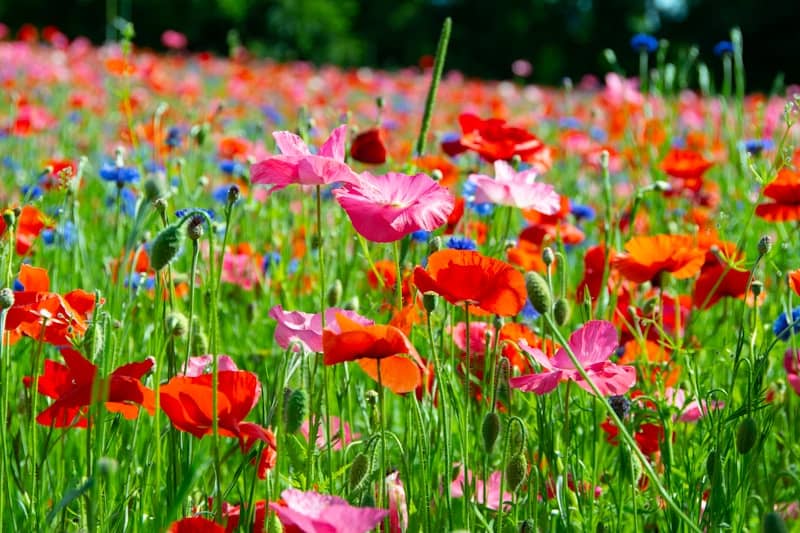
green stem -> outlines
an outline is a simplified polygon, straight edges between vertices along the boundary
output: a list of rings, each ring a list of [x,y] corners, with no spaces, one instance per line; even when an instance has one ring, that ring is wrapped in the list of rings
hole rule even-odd
[[[450,447],[449,404],[449,398],[445,394],[444,372],[442,374],[437,350],[434,342],[430,314],[428,311],[426,318],[427,332],[435,368],[439,376],[439,391],[442,413],[443,440],[445,460],[446,486],[448,487],[445,491],[446,514],[448,522],[448,530],[453,531],[453,518],[451,496],[449,488],[451,470],[453,465]]]
[[[464,469],[464,490],[465,528],[469,531],[471,522],[470,507],[472,493],[468,467],[469,461],[470,404],[471,372],[471,342],[470,319],[469,304],[465,302],[464,307],[465,314],[466,334],[465,346],[466,350],[466,365],[464,383],[465,387],[464,394],[463,432],[462,434],[463,456],[462,460]]]
[[[424,155],[426,144],[426,139],[430,125],[433,108],[435,104],[437,90],[442,75],[452,24],[452,20],[448,16],[443,24],[438,43],[433,69],[433,74],[427,97],[419,136],[416,145],[416,153],[418,157]]]

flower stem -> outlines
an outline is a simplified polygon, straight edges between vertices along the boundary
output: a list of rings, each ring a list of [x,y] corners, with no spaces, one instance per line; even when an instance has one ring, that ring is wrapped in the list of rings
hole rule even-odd
[[[448,16],[443,24],[438,43],[433,69],[433,74],[427,97],[419,136],[416,145],[416,153],[418,157],[424,155],[426,144],[426,139],[429,129],[439,83],[441,78],[447,50],[452,24],[452,20]]]

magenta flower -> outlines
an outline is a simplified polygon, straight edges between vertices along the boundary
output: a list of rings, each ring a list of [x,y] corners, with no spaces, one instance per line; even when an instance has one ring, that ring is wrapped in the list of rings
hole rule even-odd
[[[342,125],[335,129],[316,155],[311,153],[310,149],[300,137],[288,131],[273,132],[273,136],[282,155],[274,155],[251,166],[252,184],[271,184],[270,193],[274,192],[292,184],[309,185],[325,185],[336,182],[351,182],[357,180],[357,176],[344,161],[346,126]]]
[[[476,480],[474,486],[473,497],[477,503],[484,505],[488,508],[494,510],[499,510],[501,503],[500,491],[501,471],[494,471],[489,477],[488,481]],[[450,488],[451,497],[459,498],[464,496],[464,484],[465,478],[463,464],[458,475],[451,483]],[[509,492],[504,492],[502,500],[505,509],[509,508],[508,502],[512,501],[513,495]],[[471,482],[473,476],[471,470],[468,475]],[[484,484],[486,487],[486,497],[484,500]]]
[[[335,197],[347,213],[356,231],[368,240],[375,242],[394,242],[413,232],[421,229],[431,231],[445,223],[454,206],[455,199],[450,192],[425,174],[408,175],[392,172],[385,175],[376,176],[364,171],[355,182],[345,183],[343,187],[332,191]]]
[[[710,410],[722,409],[726,404],[723,402],[714,400],[710,401],[703,400],[703,405],[695,399],[686,404],[686,392],[682,389],[675,389],[668,387],[665,391],[665,396],[669,404],[681,411],[678,420],[682,422],[695,422],[707,415]]]
[[[622,395],[636,383],[635,369],[631,366],[619,366],[607,360],[618,346],[617,333],[613,325],[606,321],[591,320],[571,335],[568,344],[587,373],[603,395]],[[573,365],[565,349],[561,347],[551,360],[542,351],[530,347],[523,341],[519,346],[543,367],[543,372],[516,377],[509,380],[510,387],[529,392],[534,392],[541,395],[550,392],[561,382],[574,381],[583,389],[592,392],[591,388]]]
[[[517,172],[506,162],[502,160],[494,161],[495,178],[479,174],[471,174],[468,179],[476,186],[474,202],[479,203],[490,203],[527,209],[533,209],[543,214],[550,215],[560,211],[560,198],[551,185],[535,182],[537,174],[535,170],[530,169]]]
[[[184,375],[187,377],[197,377],[203,374],[212,373],[213,360],[213,356],[209,354],[207,355],[189,357],[184,368],[185,374],[178,373],[178,375]],[[218,372],[229,371],[236,371],[238,369],[234,361],[227,355],[218,355]]]
[[[364,533],[373,529],[388,515],[388,511],[382,509],[353,507],[345,500],[336,496],[320,494],[312,491],[305,492],[295,489],[286,489],[281,494],[283,505],[274,502],[269,505],[270,509],[274,511],[283,526],[293,526],[298,531],[305,533]]]
[[[490,348],[493,345],[495,333],[494,326],[486,322],[472,321],[470,324],[470,351],[472,357],[481,357],[485,355],[488,336]],[[452,328],[451,332],[453,339],[454,345],[462,351],[466,351],[466,343],[467,331],[465,322],[459,322]]]
[[[331,427],[331,450],[340,450],[345,446],[351,443],[355,439],[360,438],[360,434],[352,432],[350,425],[334,415],[330,417]],[[325,436],[325,420],[323,419],[318,427],[316,441],[317,448],[324,450],[327,446],[327,440]],[[299,431],[307,440],[309,437],[310,426],[307,420],[302,423]]]
[[[269,311],[269,316],[278,322],[274,335],[276,343],[282,348],[287,349],[294,344],[294,351],[299,351],[300,347],[306,352],[322,352],[322,319],[320,313],[308,313],[300,311],[285,311],[280,305],[276,305]],[[370,325],[375,322],[352,311],[335,308],[329,308],[325,311],[326,327],[335,333],[341,333],[336,317],[338,313],[363,325]]]
[[[785,353],[784,360],[784,367],[787,373],[787,380],[789,384],[796,393],[800,396],[800,351],[794,351],[790,349]]]

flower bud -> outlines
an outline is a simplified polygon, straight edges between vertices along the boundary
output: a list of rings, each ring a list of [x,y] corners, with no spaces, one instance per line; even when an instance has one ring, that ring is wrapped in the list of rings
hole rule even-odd
[[[172,224],[160,232],[153,241],[150,252],[150,258],[151,266],[154,270],[158,271],[164,268],[176,258],[180,250],[181,244],[180,226],[176,224]]]
[[[327,302],[330,307],[336,307],[342,298],[343,288],[342,282],[337,278],[329,289],[327,295]]]
[[[763,291],[763,282],[759,280],[754,280],[751,284],[751,291],[755,297],[758,297]]]
[[[616,395],[608,397],[608,402],[612,409],[615,413],[620,419],[624,419],[628,414],[630,410],[631,403],[629,399],[623,395]]]
[[[500,431],[500,419],[498,415],[495,411],[488,412],[483,420],[482,427],[482,433],[484,444],[484,449],[487,454],[491,453]]]
[[[5,209],[2,214],[3,220],[6,226],[6,228],[10,228],[14,226],[18,215],[15,210],[11,209]]]
[[[555,302],[553,312],[554,310],[554,319],[557,325],[564,326],[568,321],[570,317],[570,306],[568,301],[564,298],[560,298]]]
[[[285,429],[287,433],[293,433],[299,430],[308,413],[308,395],[306,391],[302,389],[297,389],[290,392],[284,403],[284,413]]]
[[[546,266],[552,265],[555,260],[555,255],[551,247],[545,247],[542,252],[542,260]]]
[[[187,235],[192,241],[196,241],[202,237],[204,232],[203,227],[205,220],[203,216],[199,215],[195,215],[189,220],[187,227]]]
[[[349,484],[351,491],[358,489],[371,471],[369,457],[363,453],[359,453],[354,459],[350,466],[349,473]]]
[[[227,203],[230,205],[234,204],[240,197],[240,190],[237,185],[233,185],[228,189],[227,198]]]
[[[762,526],[763,533],[788,533],[788,529],[781,515],[775,511],[770,511],[764,515]]]
[[[743,455],[747,454],[751,450],[758,440],[758,428],[755,420],[751,417],[747,417],[738,425],[736,436],[736,448],[739,453]]]
[[[359,310],[359,300],[357,296],[354,296],[345,302],[342,307],[344,310],[357,311]]]
[[[111,457],[100,457],[97,461],[97,469],[100,474],[105,476],[116,473],[119,467],[119,464],[117,460]]]
[[[185,336],[188,330],[188,318],[183,314],[177,311],[173,311],[168,313],[165,319],[165,326],[167,334],[176,337],[181,337]]]
[[[13,306],[15,301],[15,297],[13,292],[11,289],[6,287],[7,288],[0,289],[0,310],[9,308]]]
[[[511,458],[506,466],[505,475],[508,485],[509,490],[512,492],[516,492],[521,486],[527,476],[527,460],[523,454],[518,453]]]
[[[552,297],[548,283],[541,275],[534,271],[530,271],[525,274],[525,282],[528,296],[534,309],[541,314],[546,314],[552,309]]]
[[[159,180],[155,178],[150,178],[145,181],[143,187],[144,193],[144,197],[145,201],[152,203],[156,200],[165,196],[166,194]]]
[[[763,256],[767,254],[770,250],[772,246],[772,239],[767,235],[763,235],[758,242],[757,249],[759,256]]]
[[[442,180],[444,176],[443,177],[443,172],[439,169],[434,169],[431,173],[431,178],[434,180],[438,182]]]
[[[435,309],[437,304],[437,296],[434,292],[423,293],[423,305],[425,309],[428,313],[432,313]]]
[[[442,249],[443,245],[442,240],[440,236],[434,236],[429,240],[428,245],[428,254],[432,254]]]

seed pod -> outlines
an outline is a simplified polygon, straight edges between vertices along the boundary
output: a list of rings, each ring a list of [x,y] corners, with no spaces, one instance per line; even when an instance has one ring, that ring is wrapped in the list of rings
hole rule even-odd
[[[437,297],[435,293],[430,292],[423,294],[423,305],[426,311],[429,313],[433,312],[435,310],[437,302]]]
[[[343,288],[342,282],[337,278],[329,289],[327,295],[327,302],[330,307],[336,307],[341,299],[342,298]]]
[[[164,268],[176,258],[180,250],[181,244],[180,226],[176,224],[172,224],[160,232],[153,241],[150,251],[150,259],[151,267],[158,272]]]
[[[7,309],[13,306],[15,301],[15,297],[13,291],[8,287],[0,289],[0,309]]]
[[[530,271],[525,274],[525,282],[528,296],[534,309],[541,314],[548,313],[552,307],[552,297],[548,283],[541,275],[534,271]]]
[[[764,533],[788,533],[788,529],[781,515],[778,512],[772,511],[764,515],[762,527]]]
[[[487,413],[483,420],[482,427],[482,433],[484,444],[484,449],[487,454],[491,453],[500,431],[500,419],[497,413],[492,411]]]
[[[524,455],[520,453],[518,453],[511,458],[506,466],[505,475],[508,483],[508,487],[511,492],[516,492],[520,487],[524,481],[527,475],[527,461]]]
[[[369,473],[370,469],[370,464],[369,457],[363,453],[359,453],[354,459],[350,466],[349,473],[349,485],[351,490],[354,490],[360,486]]]
[[[758,430],[757,425],[754,419],[750,417],[746,417],[739,425],[737,429],[736,440],[736,447],[738,452],[743,455],[748,453],[756,443],[758,438]]]
[[[555,302],[554,307],[554,319],[557,325],[562,326],[566,324],[570,317],[570,306],[568,301],[564,298],[560,298]]]
[[[284,405],[285,428],[288,433],[293,433],[299,430],[308,413],[308,396],[306,391],[302,389],[296,389],[289,394]]]

